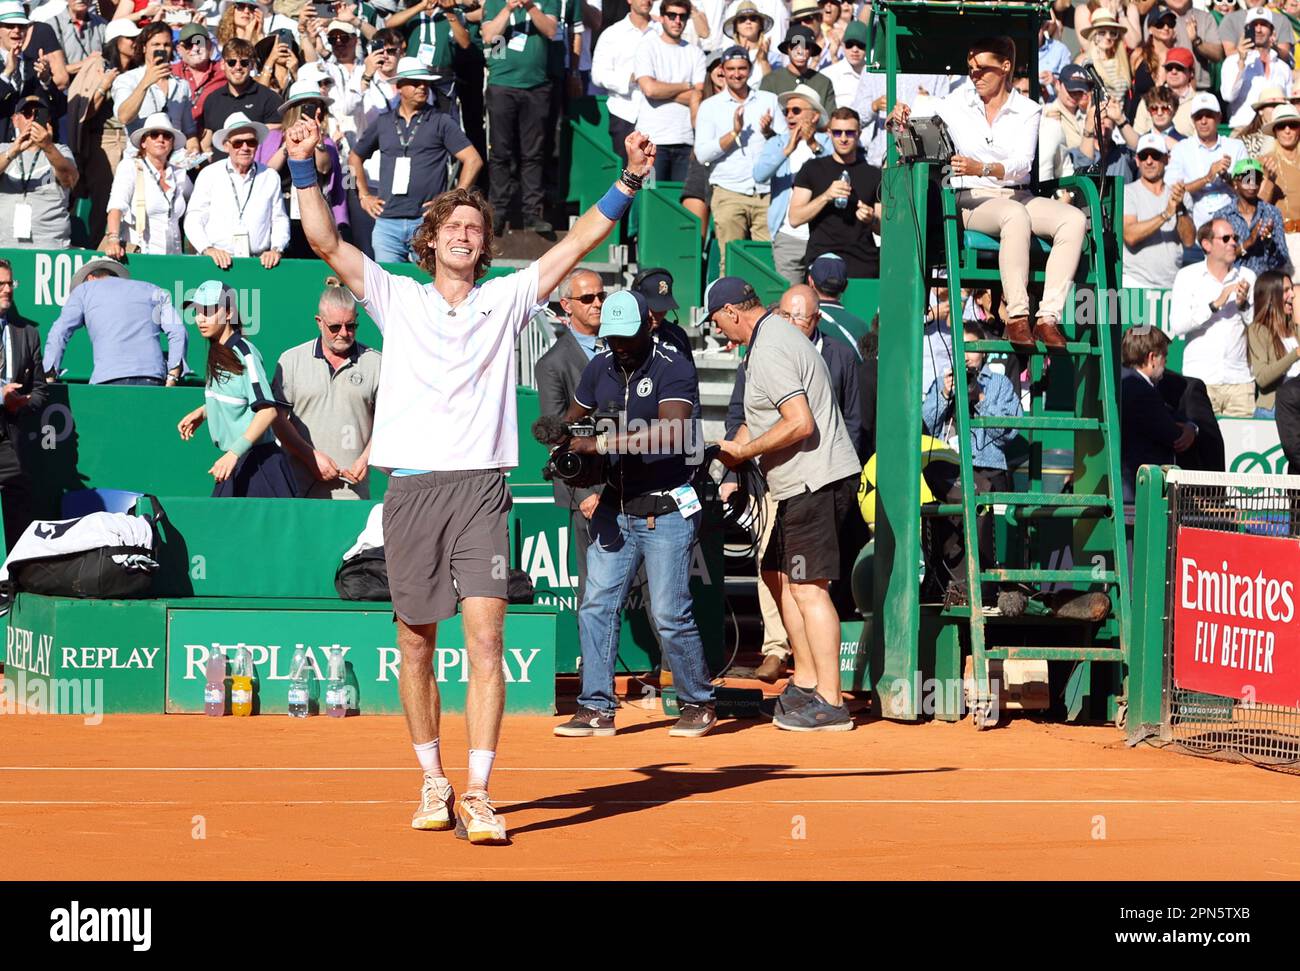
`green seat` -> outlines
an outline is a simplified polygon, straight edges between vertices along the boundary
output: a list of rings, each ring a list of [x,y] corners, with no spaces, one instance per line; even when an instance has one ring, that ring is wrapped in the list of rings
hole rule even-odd
[[[999,250],[1000,242],[997,238],[988,235],[984,233],[972,230],[965,230],[963,243],[965,248],[983,252],[995,252]],[[1045,240],[1036,236],[1031,236],[1031,243],[1037,248],[1040,253],[1046,254],[1050,252],[1050,244]]]

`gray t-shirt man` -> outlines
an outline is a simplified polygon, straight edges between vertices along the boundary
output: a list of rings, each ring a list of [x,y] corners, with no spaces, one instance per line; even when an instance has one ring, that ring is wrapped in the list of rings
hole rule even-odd
[[[747,381],[744,396],[745,418],[752,441],[771,429],[780,419],[780,405],[800,394],[806,395],[815,426],[813,434],[793,446],[759,457],[772,500],[779,501],[859,473],[861,468],[836,399],[827,366],[823,358],[806,336],[784,317],[770,313],[757,323],[746,358]]]
[[[285,402],[291,406],[290,420],[303,439],[330,457],[344,471],[360,457],[371,438],[381,365],[381,352],[355,342],[348,358],[335,370],[323,356],[320,337],[282,352],[273,381],[273,394],[276,400]],[[354,485],[340,478],[331,482],[321,481],[297,456],[289,454],[301,498],[369,499],[369,484],[364,480]]]
[[[1176,234],[1176,217],[1171,217],[1164,222],[1159,229],[1132,249],[1125,243],[1123,251],[1123,287],[1166,289],[1172,287],[1183,248]],[[1166,210],[1170,201],[1171,187],[1166,182],[1160,194],[1152,193],[1140,179],[1125,186],[1123,202],[1125,218],[1132,215],[1140,222],[1150,219]]]
[[[69,247],[71,240],[71,221],[69,211],[69,191],[59,183],[52,165],[43,151],[34,149],[18,155],[0,176],[0,247],[14,247],[60,249]],[[15,214],[19,205],[31,206],[31,239],[20,239],[15,236]],[[65,144],[55,144],[55,149],[68,160],[73,161],[73,154]],[[5,155],[14,143],[0,143],[0,155]]]

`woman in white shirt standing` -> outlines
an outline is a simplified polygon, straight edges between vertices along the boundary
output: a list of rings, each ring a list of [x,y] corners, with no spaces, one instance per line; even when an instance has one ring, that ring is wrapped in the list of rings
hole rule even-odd
[[[966,228],[1000,238],[999,269],[1008,308],[1007,339],[1020,346],[1032,346],[1036,339],[1057,350],[1066,343],[1059,326],[1066,296],[1079,262],[1087,220],[1080,209],[1054,199],[1033,196],[1027,189],[1038,140],[1041,107],[1011,88],[1016,47],[1009,37],[991,37],[975,41],[968,50],[967,60],[970,82],[936,102],[936,112],[947,125],[956,150],[950,162],[953,186]],[[1029,324],[1028,274],[1031,234],[1051,241],[1044,290],[1032,333]],[[891,124],[906,123],[912,110],[900,101],[891,113]]]
[[[126,251],[153,254],[178,254],[182,253],[181,220],[191,188],[186,172],[172,165],[170,160],[178,139],[184,135],[174,128],[166,111],[150,115],[142,128],[131,134],[130,140],[140,154],[135,158],[122,160],[116,169],[108,204],[107,231],[101,250],[114,259],[121,260]]]

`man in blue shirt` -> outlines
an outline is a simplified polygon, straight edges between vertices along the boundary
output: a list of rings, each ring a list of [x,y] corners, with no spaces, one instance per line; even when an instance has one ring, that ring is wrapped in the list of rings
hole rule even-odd
[[[1232,185],[1236,196],[1235,200],[1215,213],[1213,218],[1228,220],[1238,238],[1238,254],[1237,265],[1246,267],[1257,275],[1270,270],[1290,272],[1292,261],[1288,250],[1284,225],[1280,209],[1275,205],[1259,200],[1259,191],[1264,175],[1263,167],[1258,160],[1247,158],[1237,162],[1232,169]]]
[[[963,404],[954,400],[954,377],[951,368],[929,388],[922,406],[922,417],[927,433],[948,443],[954,450],[969,449],[972,455],[973,473],[976,493],[1011,491],[1005,446],[1017,433],[1011,428],[971,428],[969,443],[957,442],[956,407],[967,407],[972,417],[1017,416],[1022,413],[1020,401],[1009,379],[986,366],[986,353],[967,350],[965,354],[969,401]],[[959,596],[968,596],[961,519],[933,519],[931,564],[937,567],[936,556],[941,558],[952,587]],[[978,521],[981,568],[991,567],[995,555],[993,518],[985,512]],[[927,471],[927,484],[941,503],[961,502],[961,480],[950,478],[942,482],[932,481]],[[987,332],[979,322],[967,321],[963,324],[964,341],[988,340]]]
[[[698,380],[694,367],[672,346],[652,339],[647,302],[638,292],[622,291],[611,295],[602,306],[600,335],[610,348],[597,354],[584,371],[565,420],[572,422],[596,413],[618,412],[618,420],[601,419],[596,436],[572,439],[568,445],[575,453],[607,457],[605,485],[590,524],[586,586],[579,614],[583,680],[576,714],[554,732],[567,738],[614,735],[614,679],[620,628],[620,609],[643,561],[650,586],[652,620],[672,673],[683,713],[669,734],[690,737],[706,735],[715,725],[714,695],[689,592],[692,552],[702,520],[701,504],[689,481],[702,444],[692,414],[699,401]]]
[[[96,259],[84,264],[73,277],[70,296],[48,334],[43,364],[48,379],[55,380],[70,336],[84,324],[92,342],[93,367],[89,383],[98,384],[173,386],[184,371],[187,337],[184,326],[166,291],[151,283],[130,280],[127,269],[112,259]],[[166,362],[158,339],[161,333],[167,336]]]
[[[1051,35],[1059,31],[1060,23],[1052,19],[1039,25],[1039,40],[1038,63],[1042,96],[1049,101],[1055,97],[1055,81],[1061,70],[1073,60],[1068,46]]]

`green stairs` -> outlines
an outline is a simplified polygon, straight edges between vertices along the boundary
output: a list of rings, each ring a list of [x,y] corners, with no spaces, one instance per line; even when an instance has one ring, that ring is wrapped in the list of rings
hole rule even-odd
[[[1052,187],[1070,189],[1082,202],[1091,224],[1074,286],[1095,290],[1096,319],[1086,325],[1064,321],[1068,342],[1064,351],[1050,351],[1039,341],[1030,353],[1031,403],[1025,414],[1017,417],[972,417],[964,407],[955,409],[959,441],[969,442],[972,428],[1014,428],[1028,439],[1030,447],[1028,491],[976,494],[970,450],[962,448],[960,468],[962,503],[927,506],[925,515],[962,517],[969,605],[941,607],[943,617],[968,619],[975,688],[972,721],[979,730],[996,724],[989,675],[989,660],[1010,659],[1087,662],[1124,662],[1130,642],[1130,583],[1122,503],[1115,335],[1105,294],[1117,287],[1112,268],[1119,265],[1103,243],[1103,201],[1096,182],[1080,177],[1061,180]],[[1034,529],[1041,519],[1106,520],[1090,544],[1074,544],[1076,560],[1099,553],[1103,561],[1061,569],[1004,567],[981,569],[977,514],[980,508],[1003,505],[1007,524]],[[1101,623],[1065,622],[1029,612],[1013,621],[1025,630],[1053,627],[1086,643],[1044,646],[990,643],[990,620],[1000,635],[1010,619],[981,605],[985,583],[1067,583],[1079,591],[1103,590],[1110,598],[1110,617]],[[943,228],[947,283],[951,293],[1000,279],[996,262],[997,240],[980,233],[962,232],[954,192],[946,187],[942,194]],[[1095,491],[1053,494],[1042,490],[1042,434],[1076,432],[1076,451],[1088,456],[1088,474],[1082,477]],[[1044,377],[1048,353],[1065,367],[1068,359],[1087,376],[1077,384],[1073,413],[1048,412]],[[962,300],[950,300],[954,361],[962,361],[966,350],[998,353],[1015,351],[1009,340],[964,341],[960,315]],[[1043,283],[1042,256],[1050,247],[1036,236],[1029,285]],[[954,368],[954,400],[967,401],[966,371]]]

